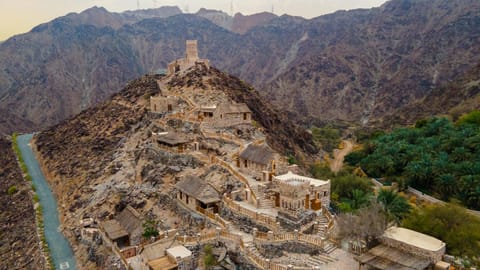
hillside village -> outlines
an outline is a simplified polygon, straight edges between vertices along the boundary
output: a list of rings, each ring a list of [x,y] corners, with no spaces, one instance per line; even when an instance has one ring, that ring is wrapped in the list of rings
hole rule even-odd
[[[252,111],[245,103],[237,103],[209,82],[209,61],[198,57],[197,41],[186,41],[186,57],[169,63],[168,74],[155,81],[160,91],[143,99],[149,124],[125,137],[109,166],[111,175],[102,177],[91,191],[92,197],[83,210],[74,210],[74,215],[67,218],[67,223],[74,227],[82,247],[78,253],[88,254],[81,263],[88,268],[102,267],[112,269],[184,269],[207,268],[209,263],[216,262],[225,269],[235,269],[235,265],[245,269],[357,269],[403,267],[397,269],[427,269],[435,264],[438,269],[447,269],[442,260],[446,245],[437,239],[402,228],[392,227],[386,231],[379,245],[368,251],[365,243],[356,241],[345,242],[335,238],[336,220],[329,211],[330,197],[330,179],[312,179],[299,166],[289,163],[286,157],[272,149],[261,126],[253,120]],[[186,82],[180,81],[180,77],[187,78]],[[200,76],[187,76],[193,73]]]

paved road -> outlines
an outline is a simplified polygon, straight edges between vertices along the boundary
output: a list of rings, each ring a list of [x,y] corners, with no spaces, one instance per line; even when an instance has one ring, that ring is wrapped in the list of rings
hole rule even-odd
[[[343,149],[335,149],[334,152],[334,158],[331,163],[330,165],[332,173],[333,172],[337,172],[341,169],[343,165],[344,157],[350,153],[353,149],[353,144],[352,142],[347,140],[343,140],[343,145],[344,145]]]
[[[50,253],[57,270],[72,270],[76,269],[76,264],[72,249],[68,241],[59,230],[59,221],[57,209],[57,204],[55,199],[35,157],[29,145],[29,142],[34,135],[30,134],[18,136],[18,144],[32,180],[36,187],[36,191],[40,200],[40,204],[42,205],[45,231],[45,236],[50,249]]]

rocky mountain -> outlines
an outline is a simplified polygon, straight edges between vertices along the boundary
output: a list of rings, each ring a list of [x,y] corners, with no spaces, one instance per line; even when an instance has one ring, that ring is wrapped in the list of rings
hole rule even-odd
[[[265,12],[249,15],[244,15],[240,13],[236,13],[233,18],[233,21],[231,31],[238,33],[243,34],[247,32],[252,28],[265,25],[273,19],[277,17],[277,16],[271,13]]]
[[[404,125],[411,124],[412,119],[421,119],[441,113],[452,116],[454,120],[463,114],[476,110],[480,110],[480,63],[452,82],[448,83],[444,86],[436,88],[423,98],[409,105],[399,109],[397,113],[385,116],[382,120],[389,123],[395,123],[399,125]],[[376,123],[377,126],[381,126],[385,123]]]
[[[224,12],[216,10],[210,10],[202,8],[195,15],[205,18],[209,20],[215,24],[222,27],[235,33],[241,34],[245,34],[249,30],[255,27],[264,25],[271,21],[272,19],[277,18],[276,14],[265,12],[249,15],[244,15],[240,13],[236,13],[233,17]]]
[[[0,203],[0,229],[2,233],[0,235],[0,258],[1,264],[0,269],[4,270],[11,269],[47,269],[45,260],[40,249],[40,240],[37,234],[35,210],[32,201],[32,196],[30,193],[30,183],[24,180],[13,150],[11,141],[0,135]]]
[[[233,164],[235,155],[248,143],[266,140],[271,147],[281,153],[291,153],[304,160],[316,154],[317,150],[309,133],[291,122],[288,118],[270,105],[250,86],[239,80],[216,69],[200,65],[171,76],[147,75],[129,82],[123,90],[97,105],[85,110],[79,114],[35,135],[33,144],[42,167],[57,198],[63,217],[64,232],[72,244],[80,269],[108,269],[105,263],[108,252],[96,244],[86,245],[81,240],[78,219],[89,217],[101,221],[109,218],[129,204],[150,218],[158,208],[166,209],[172,205],[172,187],[181,176],[188,174],[207,175],[222,192],[238,184],[226,168],[211,162],[214,157]],[[216,129],[199,120],[197,110],[206,104],[235,101],[245,103],[251,110],[254,123]],[[170,132],[193,139],[200,144],[198,151],[188,146],[186,151],[177,152],[174,147],[166,147],[159,143],[157,135],[162,132]],[[150,96],[160,95],[180,98],[182,109],[168,114],[159,114],[150,111]],[[170,219],[189,223],[190,218],[188,213],[186,217]],[[177,209],[173,212],[177,215],[186,210]]]
[[[473,0],[458,1],[440,0],[392,0],[377,9],[342,11],[308,20],[289,16],[273,17],[269,16],[252,17],[252,22],[235,27],[235,22],[219,12],[204,10],[195,15],[181,14],[165,18],[150,18],[119,26],[115,19],[96,20],[97,25],[74,22],[67,16],[35,28],[29,33],[11,38],[0,45],[0,107],[21,119],[26,119],[42,127],[54,124],[104,99],[112,93],[118,91],[125,82],[142,74],[149,73],[165,67],[168,62],[183,55],[185,39],[198,39],[200,56],[210,59],[212,64],[254,85],[262,95],[287,112],[290,117],[308,124],[329,121],[344,121],[354,125],[387,126],[394,124],[386,120],[424,99],[434,91],[440,91],[480,63],[480,2]],[[439,107],[433,113],[445,113],[451,108]],[[408,118],[407,123],[416,119]]]

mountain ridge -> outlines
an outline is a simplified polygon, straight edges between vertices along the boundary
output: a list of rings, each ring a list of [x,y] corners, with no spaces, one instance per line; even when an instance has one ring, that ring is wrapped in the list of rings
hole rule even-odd
[[[0,106],[21,119],[27,119],[42,127],[56,123],[65,117],[75,114],[119,90],[122,84],[136,76],[157,70],[183,54],[183,39],[199,39],[199,54],[210,59],[212,64],[254,85],[260,93],[297,120],[308,125],[317,122],[343,121],[357,126],[394,125],[381,119],[426,97],[435,89],[440,89],[472,68],[480,59],[480,37],[477,30],[480,25],[480,4],[476,1],[455,2],[443,0],[428,1],[392,0],[378,8],[336,12],[308,20],[286,15],[270,19],[267,23],[254,26],[241,35],[195,15],[179,14],[162,19],[146,19],[117,28],[76,25],[60,20],[47,24],[49,32],[33,32],[9,39],[0,45]],[[445,108],[431,113],[443,113],[450,108]],[[62,98],[60,102],[55,101],[52,97]],[[409,124],[416,119],[408,119]]]

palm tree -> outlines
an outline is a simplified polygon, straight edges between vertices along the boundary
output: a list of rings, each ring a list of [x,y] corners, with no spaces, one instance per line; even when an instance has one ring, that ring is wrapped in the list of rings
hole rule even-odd
[[[353,189],[351,192],[351,200],[349,200],[349,202],[351,206],[352,209],[356,210],[368,205],[370,198],[369,194],[368,194],[362,190],[358,189]]]
[[[407,200],[403,197],[399,195],[396,191],[385,189],[381,189],[378,194],[377,201],[383,208],[387,217],[390,221],[394,221],[398,224],[400,220],[407,216],[411,209],[411,207]]]

